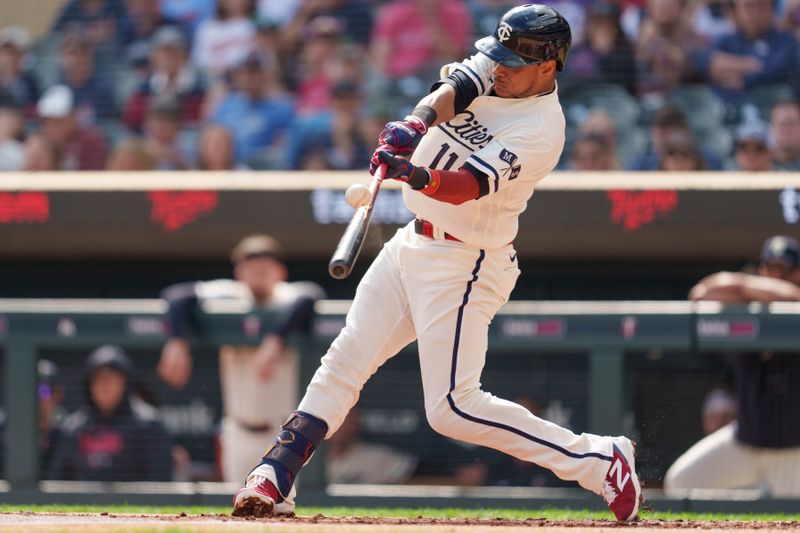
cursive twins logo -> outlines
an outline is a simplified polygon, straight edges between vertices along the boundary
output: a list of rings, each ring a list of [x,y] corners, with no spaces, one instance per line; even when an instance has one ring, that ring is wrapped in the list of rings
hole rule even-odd
[[[490,143],[494,136],[488,133],[488,129],[475,119],[475,114],[470,111],[464,111],[445,124],[449,130],[451,132],[464,141],[464,145],[468,148],[472,149],[474,147],[479,149],[483,148]]]

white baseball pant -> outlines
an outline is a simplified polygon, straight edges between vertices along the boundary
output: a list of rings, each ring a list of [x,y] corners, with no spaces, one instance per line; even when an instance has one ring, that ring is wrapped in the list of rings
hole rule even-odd
[[[536,417],[523,407],[481,390],[480,377],[485,362],[489,325],[496,312],[507,301],[519,274],[512,244],[496,250],[483,250],[458,242],[428,238],[415,234],[412,223],[402,229],[386,244],[361,281],[346,319],[346,325],[325,355],[298,409],[327,421],[329,436],[334,433],[357,400],[364,383],[384,362],[417,338],[427,420],[433,429],[445,436],[496,449],[518,458],[547,468],[563,479],[576,481],[586,489],[602,495],[602,483],[610,465],[613,443],[612,438],[586,434],[577,435],[566,429]]]
[[[761,448],[743,444],[735,439],[736,423],[733,422],[700,440],[676,460],[665,475],[664,488],[668,495],[679,497],[685,496],[684,492],[693,489],[730,489],[765,488],[772,497],[800,497],[800,447],[782,448]]]

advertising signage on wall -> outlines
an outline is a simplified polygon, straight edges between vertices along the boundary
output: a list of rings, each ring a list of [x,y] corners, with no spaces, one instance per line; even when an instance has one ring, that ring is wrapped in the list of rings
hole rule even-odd
[[[160,175],[159,179],[123,176],[103,187],[95,186],[82,174],[32,185],[28,176],[11,175],[0,188],[0,258],[60,258],[93,257],[186,259],[191,258],[223,259],[234,242],[245,234],[256,231],[272,233],[282,241],[290,259],[324,259],[330,255],[353,212],[344,199],[344,188],[355,180],[366,181],[366,172],[314,176],[303,173],[273,175],[229,173],[209,179],[184,175],[180,181],[172,174]],[[520,231],[514,245],[521,258],[528,260],[745,260],[756,254],[762,240],[770,234],[800,235],[800,176],[768,174],[755,180],[733,175],[733,187],[720,186],[719,175],[690,174],[694,179],[668,179],[657,173],[630,175],[560,173],[547,179],[534,195],[520,219]],[[375,254],[394,231],[414,217],[404,206],[400,189],[394,183],[387,183],[379,196],[364,253]]]

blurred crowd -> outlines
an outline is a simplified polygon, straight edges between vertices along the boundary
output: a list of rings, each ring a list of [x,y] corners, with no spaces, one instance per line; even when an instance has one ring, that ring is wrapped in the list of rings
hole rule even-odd
[[[304,169],[365,169],[382,123],[406,114],[437,78],[440,66],[471,54],[475,38],[492,33],[500,14],[519,2],[502,0],[92,0],[65,0],[49,32],[35,39],[25,26],[13,23],[0,28],[0,170]],[[550,3],[569,19],[573,29],[573,46],[558,88],[568,119],[568,145],[560,167],[580,170],[698,170],[703,169],[800,170],[800,106],[796,100],[800,86],[800,0],[558,0]]]

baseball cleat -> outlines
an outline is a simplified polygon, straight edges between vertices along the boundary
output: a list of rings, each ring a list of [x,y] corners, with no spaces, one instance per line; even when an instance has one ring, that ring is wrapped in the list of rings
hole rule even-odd
[[[286,498],[282,497],[277,488],[277,483],[273,468],[269,465],[260,464],[249,474],[244,487],[238,490],[234,496],[233,516],[242,517],[253,517],[260,518],[272,516],[293,516],[295,508],[294,496],[296,492],[293,486]]]
[[[603,482],[603,496],[606,502],[616,517],[618,521],[625,522],[635,519],[638,513],[640,503],[642,498],[640,481],[635,470],[635,460],[634,443],[625,437],[614,438],[612,462]]]

